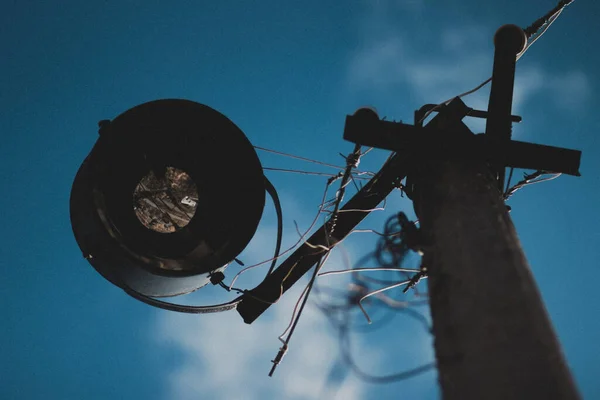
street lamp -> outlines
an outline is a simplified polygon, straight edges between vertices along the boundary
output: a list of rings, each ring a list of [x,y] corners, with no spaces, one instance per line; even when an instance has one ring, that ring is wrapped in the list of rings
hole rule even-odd
[[[188,100],[168,99],[145,103],[128,110],[111,121],[101,121],[99,138],[79,169],[72,187],[70,206],[72,227],[78,244],[85,258],[106,279],[130,293],[151,297],[174,296],[191,292],[207,284],[215,272],[221,271],[244,249],[255,233],[265,205],[265,182],[262,167],[253,147],[240,129],[226,117],[210,107]]]

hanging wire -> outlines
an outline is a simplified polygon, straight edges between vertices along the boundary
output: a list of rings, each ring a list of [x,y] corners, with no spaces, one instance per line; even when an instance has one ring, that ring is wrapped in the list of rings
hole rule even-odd
[[[298,241],[277,256],[253,265],[246,267],[238,272],[233,278],[231,284],[227,287],[230,291],[240,275],[250,270],[270,262],[275,263],[277,259],[290,252],[300,244],[313,228],[322,212],[332,213],[326,209],[335,203],[339,195],[336,192],[336,198],[332,199],[330,204],[325,200],[329,187],[335,181],[344,177],[344,174],[341,170],[338,174],[334,174],[287,169],[268,167],[262,168],[267,170],[316,175],[327,176],[329,177],[319,209],[309,228],[301,235]],[[359,171],[354,171],[361,156],[373,149],[371,148],[363,153],[359,153],[356,155],[351,154],[347,160],[350,164],[350,179],[369,179],[360,175],[375,175],[371,172]],[[341,167],[302,157],[265,148],[258,146],[253,146],[257,149],[302,160],[335,168],[343,169]],[[351,182],[347,181],[341,185],[340,190],[344,189]],[[295,220],[294,222],[297,231],[300,231]],[[273,269],[275,264],[272,264],[269,274]],[[342,209],[337,212],[343,212]],[[345,168],[348,170],[348,166]]]
[[[567,0],[565,1],[560,1],[558,6],[547,15],[543,17],[531,26],[523,30],[529,40],[533,36],[533,40],[529,41],[523,51],[517,55],[517,62],[526,52],[548,29],[556,20],[560,15],[566,6],[573,2],[573,0]],[[444,101],[440,103],[431,109],[419,120],[418,124],[422,124],[429,115],[443,106],[446,105],[456,97],[461,98],[476,92],[492,81],[492,77],[490,77],[474,88]],[[542,29],[541,33],[538,29]]]
[[[406,280],[376,290],[368,293],[363,296],[359,299],[357,304],[360,309],[363,313],[368,323],[370,324],[372,323],[371,319],[362,304],[363,301],[368,298],[379,293],[399,287],[410,283],[410,280]]]
[[[350,233],[373,233],[379,236],[391,236],[398,235],[402,232],[396,232],[389,234],[386,235],[386,234],[380,232],[373,229],[355,229]]]
[[[338,330],[339,334],[340,350],[341,355],[344,362],[360,379],[373,383],[385,383],[396,382],[408,379],[429,371],[436,367],[436,363],[432,362],[421,366],[398,373],[379,376],[370,374],[360,369],[350,353],[350,342],[349,331],[346,325],[342,325]],[[425,320],[425,326],[427,327],[427,331],[430,331],[428,324]]]
[[[266,191],[271,197],[276,211],[277,219],[277,233],[275,250],[273,259],[270,267],[267,273],[267,276],[270,275],[275,267],[277,259],[279,258],[281,248],[283,232],[283,213],[278,193],[276,189],[269,179],[265,176],[264,178],[265,182],[265,187]]]
[[[123,290],[129,295],[136,299],[154,307],[160,308],[165,310],[183,313],[198,314],[214,313],[228,311],[237,307],[237,306],[241,301],[243,297],[239,297],[227,303],[213,305],[203,306],[182,305],[159,300],[145,295],[123,285]]]
[[[319,276],[337,275],[341,274],[354,273],[366,272],[381,271],[389,271],[412,272],[420,272],[420,269],[401,268],[387,267],[373,267],[371,268],[354,268],[341,270],[329,271],[319,273]]]
[[[431,330],[428,320],[420,313],[407,307],[403,308],[397,307],[389,307],[383,317],[378,319],[376,325],[365,325],[353,326],[350,322],[349,315],[346,311],[347,307],[335,309],[322,304],[316,304],[319,309],[338,332],[340,338],[339,342],[341,358],[344,363],[361,379],[375,383],[385,383],[405,379],[430,369],[434,365],[429,365],[421,367],[398,374],[379,376],[372,375],[364,372],[358,366],[351,355],[350,348],[350,329],[354,332],[371,333],[382,328],[392,321],[396,314],[400,312],[414,319],[425,327],[430,334]]]
[[[307,301],[311,290],[314,285],[315,279],[319,270],[330,255],[328,251],[324,256],[321,257],[315,268],[315,272],[299,299],[294,310],[294,314],[299,302],[300,307],[296,316],[292,315],[292,321],[289,327],[289,333],[285,339],[280,338],[285,334],[285,332],[278,338],[283,344],[275,358],[272,361],[273,365],[269,373],[270,378],[272,376],[276,368],[281,361],[283,357],[287,352],[291,338],[298,323]]]
[[[552,17],[562,12],[567,6],[571,4],[574,0],[561,0],[554,9],[550,10],[547,14],[537,20],[530,26],[524,29],[525,34],[529,38],[539,31],[540,28],[549,22]]]
[[[517,55],[517,62],[534,43],[542,37],[549,28],[561,14],[564,8],[564,7],[558,11],[550,17],[546,24],[543,26],[541,31],[535,33],[535,35],[527,35],[528,42],[525,48],[522,52]],[[532,40],[528,40],[532,38]]]
[[[368,148],[366,151],[365,151],[361,153],[361,156],[363,156],[367,154],[375,148],[373,147]]]
[[[364,300],[372,296],[376,296],[380,295],[384,292],[402,286],[406,286],[405,294],[409,287],[413,287],[423,278],[427,276],[424,267],[417,269],[401,268],[399,267],[406,253],[410,250],[418,250],[418,238],[413,237],[417,235],[415,224],[409,221],[403,213],[399,213],[389,218],[385,225],[385,230],[386,234],[382,235],[378,249],[375,253],[376,258],[382,266],[370,268],[348,268],[341,270],[323,272],[318,274],[320,277],[324,276],[363,272],[386,271],[411,272],[415,273],[413,276],[405,280],[392,282],[388,285],[382,288],[369,292],[368,291],[356,298],[356,304],[363,313],[369,324],[373,321],[362,304]],[[392,256],[391,262],[385,262],[382,253],[389,252]],[[394,299],[389,298],[390,302]]]
[[[509,199],[515,192],[521,189],[526,186],[534,184],[548,181],[553,180],[561,176],[561,173],[551,173],[541,170],[539,170],[531,174],[524,174],[524,179],[509,189],[506,190],[503,196],[505,201]],[[545,178],[539,178],[545,175],[551,175]]]
[[[272,360],[273,364],[268,376],[272,376],[276,368],[288,350],[289,343],[301,316],[311,291],[322,267],[330,255],[331,246],[329,240],[334,231],[336,226],[339,208],[344,196],[346,187],[350,181],[352,169],[357,167],[361,154],[361,145],[356,144],[352,153],[346,157],[346,161],[347,165],[340,183],[340,187],[336,194],[336,199],[333,212],[325,226],[326,233],[325,237],[326,241],[326,248],[315,268],[310,280],[306,288],[306,292],[302,299],[298,312],[290,328],[286,339],[282,341],[283,345],[274,359]]]
[[[506,186],[504,193],[506,194],[508,192],[514,171],[514,168],[512,167],[511,166],[507,181]]]
[[[321,215],[329,187],[334,180],[330,179],[327,182],[322,198],[321,203],[318,208],[318,211],[315,217],[312,221],[309,227],[300,237],[295,243],[284,251],[280,253],[277,259],[288,253],[298,246],[311,231]],[[271,262],[276,258],[271,258],[247,267],[246,267],[241,270],[234,276],[230,285],[229,284],[230,289],[235,283],[239,276],[248,271],[252,269],[256,268],[269,262]],[[295,220],[294,222],[297,226]]]
[[[297,159],[308,162],[342,170],[346,169],[344,168],[346,167],[331,164],[299,156],[274,150],[273,150],[258,146],[254,146],[254,148],[260,150],[284,156],[291,158]]]
[[[274,171],[286,172],[293,173],[309,175],[321,176],[325,176],[332,177],[337,175],[335,174],[320,172],[306,171],[300,170],[288,169],[269,167],[263,167],[263,170]]]
[[[326,173],[322,172],[307,171],[301,170],[289,169],[270,167],[263,167],[263,170],[274,171],[293,173],[299,174],[319,176],[335,177],[337,174]],[[353,176],[353,179],[358,179],[367,180],[370,178],[359,176]]]

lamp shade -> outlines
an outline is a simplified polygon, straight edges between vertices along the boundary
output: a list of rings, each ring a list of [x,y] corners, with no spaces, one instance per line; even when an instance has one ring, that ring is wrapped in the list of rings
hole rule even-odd
[[[207,106],[187,100],[170,99],[148,102],[128,110],[111,121],[102,121],[99,138],[78,171],[73,184],[70,203],[71,221],[76,240],[84,256],[97,271],[114,284],[152,297],[173,296],[190,292],[208,283],[210,274],[221,270],[244,249],[255,233],[263,211],[265,200],[265,188],[262,168],[254,148],[240,129],[224,115]]]

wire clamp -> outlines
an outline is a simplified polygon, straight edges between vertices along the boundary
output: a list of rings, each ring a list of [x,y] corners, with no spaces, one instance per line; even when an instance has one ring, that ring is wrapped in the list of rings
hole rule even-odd
[[[407,293],[410,289],[415,287],[421,280],[422,279],[427,277],[427,269],[424,267],[422,267],[420,272],[419,272],[412,277],[410,281],[403,290],[403,293]]]
[[[285,355],[286,354],[288,349],[288,345],[284,343],[283,345],[274,359],[270,361],[274,364],[273,365],[270,372],[269,373],[269,377],[273,377],[272,376],[276,368],[282,360]]]

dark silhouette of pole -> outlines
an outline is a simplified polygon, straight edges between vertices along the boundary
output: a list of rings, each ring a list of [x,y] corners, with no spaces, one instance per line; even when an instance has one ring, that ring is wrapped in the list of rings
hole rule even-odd
[[[422,174],[417,187],[415,202],[422,232],[431,242],[424,255],[423,263],[428,269],[428,281],[435,348],[440,383],[444,399],[575,399],[579,398],[569,371],[503,200],[496,186],[495,178],[483,162],[463,162],[455,160],[432,166],[429,171]]]
[[[414,202],[423,235],[427,242],[423,263],[427,268],[434,341],[440,382],[443,398],[447,400],[484,399],[579,399],[578,393],[521,247],[502,197],[497,164],[493,172],[484,160],[454,158],[428,161],[420,168],[415,180]],[[524,46],[523,33],[517,26],[503,26],[497,33],[492,92],[490,97],[487,137],[501,147],[510,141],[510,119],[515,56]]]

